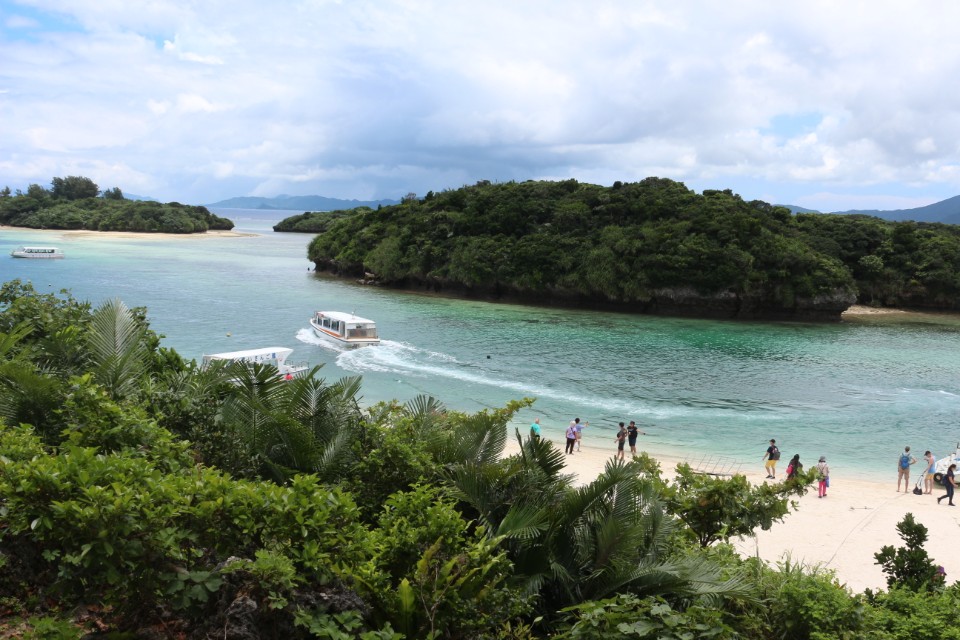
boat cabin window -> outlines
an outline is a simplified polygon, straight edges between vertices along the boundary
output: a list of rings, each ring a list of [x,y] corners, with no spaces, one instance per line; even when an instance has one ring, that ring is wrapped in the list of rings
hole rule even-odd
[[[360,325],[349,329],[348,328],[346,336],[349,338],[377,338],[376,328],[365,325]]]

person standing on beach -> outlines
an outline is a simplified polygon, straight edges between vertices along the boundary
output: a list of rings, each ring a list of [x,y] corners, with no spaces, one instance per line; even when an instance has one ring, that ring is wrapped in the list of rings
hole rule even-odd
[[[802,471],[803,466],[800,462],[799,458],[799,454],[795,454],[788,464],[787,471],[787,480],[797,477]]]
[[[530,438],[534,440],[539,440],[541,436],[540,418],[536,418],[530,426]]]
[[[934,474],[936,470],[936,458],[929,450],[925,452],[924,456],[927,466],[924,478],[925,492],[927,494],[932,494],[934,483]]]
[[[632,456],[636,457],[636,447],[637,439],[639,434],[646,435],[646,433],[638,430],[635,421],[631,420],[627,428],[628,440]]]
[[[775,479],[775,472],[776,464],[780,457],[780,452],[776,444],[775,439],[771,439],[762,460],[766,459],[765,467],[767,474],[767,479]]]
[[[589,425],[589,421],[581,423],[579,418],[577,418],[575,423],[576,437],[576,449],[578,452],[581,450],[582,432],[583,428]]]
[[[571,422],[566,431],[566,445],[565,450],[566,454],[571,455],[574,453],[574,446],[576,443],[576,433],[575,423]],[[577,418],[577,422],[580,420]]]
[[[818,485],[818,497],[821,498],[826,497],[826,490],[829,485],[829,472],[830,474],[829,466],[827,465],[825,456],[820,456],[818,463],[816,467],[817,471]]]
[[[906,446],[904,451],[900,456],[898,462],[898,480],[897,491],[900,491],[901,479],[904,483],[904,492],[908,492],[910,489],[909,484],[910,466],[916,462],[916,459],[910,455],[910,447]]]
[[[956,506],[953,501],[954,490],[955,486],[955,474],[956,464],[951,464],[943,478],[943,483],[947,493],[937,499],[938,505],[943,498],[948,498],[948,506]]]
[[[627,437],[627,431],[623,422],[619,422],[619,430],[614,441],[618,443],[618,450],[615,457],[621,459],[625,458],[624,448]]]

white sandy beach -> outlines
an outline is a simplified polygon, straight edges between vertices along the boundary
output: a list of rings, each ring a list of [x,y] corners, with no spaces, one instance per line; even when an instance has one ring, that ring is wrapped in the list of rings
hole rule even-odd
[[[755,555],[772,564],[788,556],[795,562],[826,567],[835,571],[839,580],[856,593],[868,588],[886,588],[885,577],[873,556],[885,545],[903,546],[895,525],[909,512],[927,527],[929,538],[925,548],[932,558],[946,569],[948,584],[960,579],[960,554],[956,551],[960,538],[960,492],[955,498],[956,508],[937,503],[935,498],[945,493],[941,487],[935,487],[932,495],[917,496],[910,492],[896,492],[896,454],[890,464],[890,482],[882,483],[850,477],[831,470],[831,486],[825,499],[818,498],[815,486],[799,500],[799,508],[768,531],[759,531],[755,537],[739,539],[734,545],[743,555]],[[586,484],[598,475],[617,449],[613,439],[585,436],[583,451],[567,456],[567,472],[575,474],[577,484]],[[766,482],[760,450],[754,460],[743,460],[743,473],[751,483]],[[660,463],[662,470],[668,475],[681,460],[648,450]],[[516,439],[508,438],[507,454],[517,451]],[[787,460],[780,460],[778,473],[783,473]],[[915,482],[919,470],[914,465],[912,477]],[[641,436],[637,450],[643,450],[644,441]],[[563,442],[554,441],[558,447],[563,448]]]
[[[51,242],[58,239],[65,239],[94,236],[98,238],[109,239],[167,240],[174,239],[222,238],[241,237],[253,237],[258,234],[253,233],[219,230],[210,230],[205,232],[185,234],[117,231],[69,230],[47,229],[33,229],[21,227],[15,227],[0,225],[0,231],[12,231],[47,234],[51,238]]]

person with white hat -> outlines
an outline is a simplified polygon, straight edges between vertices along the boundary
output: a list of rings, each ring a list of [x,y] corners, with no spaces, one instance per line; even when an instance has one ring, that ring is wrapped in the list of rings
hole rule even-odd
[[[826,490],[829,485],[829,472],[830,474],[829,466],[827,465],[825,456],[820,456],[818,464],[816,466],[818,482],[818,497],[821,498],[826,497]]]

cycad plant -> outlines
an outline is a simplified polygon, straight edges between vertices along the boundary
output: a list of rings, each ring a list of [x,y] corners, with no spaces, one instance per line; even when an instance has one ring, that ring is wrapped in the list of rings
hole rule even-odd
[[[148,329],[121,300],[115,299],[106,302],[94,311],[86,338],[88,364],[96,382],[106,389],[115,400],[134,395],[141,384],[141,380],[149,365],[150,352],[147,346]]]
[[[710,562],[674,556],[676,521],[665,513],[655,483],[639,474],[636,466],[613,459],[593,482],[573,488],[570,477],[563,474],[562,456],[550,441],[522,441],[520,453],[497,464],[462,464],[449,474],[454,494],[491,535],[501,537],[527,593],[539,595],[539,607],[545,612],[622,593],[663,596],[676,602],[718,598],[727,595],[747,596],[748,590],[741,578],[727,578]]]
[[[239,457],[253,462],[260,475],[283,481],[298,472],[316,473],[321,479],[332,480],[355,458],[352,444],[356,437],[361,415],[357,397],[360,387],[360,377],[346,377],[330,385],[315,377],[320,367],[315,367],[304,377],[286,381],[278,376],[276,367],[256,364],[250,366],[235,364],[225,369],[233,383],[223,404],[221,418],[225,429],[236,435],[236,441],[243,449]]]

